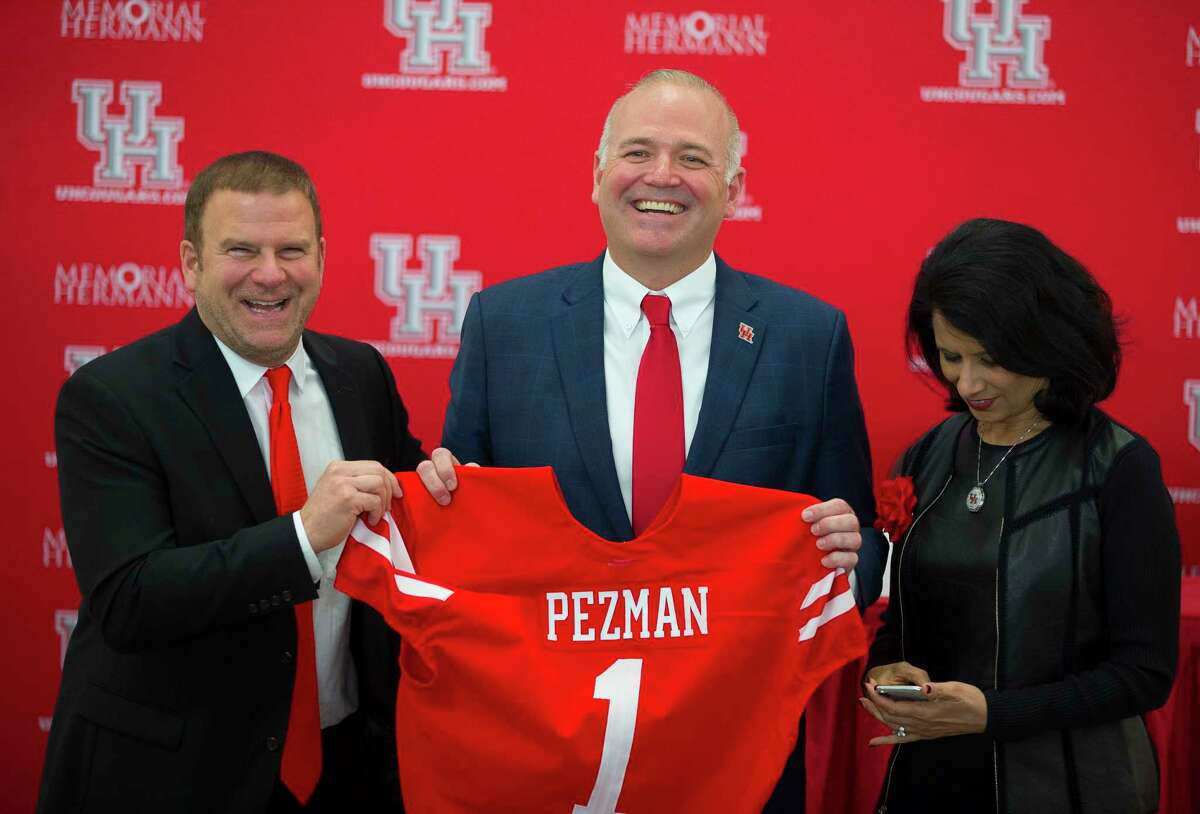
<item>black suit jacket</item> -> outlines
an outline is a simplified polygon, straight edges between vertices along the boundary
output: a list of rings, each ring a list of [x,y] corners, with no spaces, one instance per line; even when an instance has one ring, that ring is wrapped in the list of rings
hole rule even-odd
[[[277,517],[268,474],[235,381],[212,336],[193,309],[180,323],[105,355],[77,371],[61,389],[55,422],[63,521],[82,597],[77,625],[68,646],[42,780],[38,811],[261,812],[279,771],[293,682],[296,627],[291,606],[317,596],[289,517]],[[328,394],[346,459],[375,459],[394,470],[412,468],[424,455],[407,430],[407,416],[388,366],[372,347],[345,339],[306,331],[302,340]],[[356,603],[351,616],[352,644],[360,682],[360,710],[389,737],[396,665],[386,627],[373,611]]]

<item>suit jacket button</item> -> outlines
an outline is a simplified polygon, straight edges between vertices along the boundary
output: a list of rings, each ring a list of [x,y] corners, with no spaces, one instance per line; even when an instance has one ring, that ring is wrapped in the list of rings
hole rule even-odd
[[[249,614],[253,615],[257,614],[259,610],[257,605],[252,602],[249,606]]]
[[[288,664],[292,662],[293,658],[293,652],[284,650],[281,654],[280,659],[282,664]]]
[[[271,605],[274,607],[279,607],[281,603],[280,597],[277,595],[273,595],[271,598]]]
[[[259,606],[262,611],[267,611],[271,606],[271,602],[267,599],[263,599],[259,601]]]
[[[280,747],[280,743],[279,739],[274,736],[268,736],[266,745],[268,750],[273,752],[278,751]]]
[[[284,602],[292,602],[292,593],[286,589],[281,592],[281,596]]]

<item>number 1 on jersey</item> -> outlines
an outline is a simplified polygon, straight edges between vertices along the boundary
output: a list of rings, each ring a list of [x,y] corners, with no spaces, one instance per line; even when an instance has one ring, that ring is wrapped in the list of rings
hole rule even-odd
[[[575,804],[571,814],[617,814],[616,805],[622,789],[631,750],[639,701],[642,659],[618,659],[595,679],[594,699],[610,701],[600,764],[596,781],[586,806]]]

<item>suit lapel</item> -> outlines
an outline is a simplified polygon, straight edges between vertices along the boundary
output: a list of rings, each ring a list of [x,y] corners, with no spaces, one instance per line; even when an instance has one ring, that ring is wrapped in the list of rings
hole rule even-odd
[[[552,332],[556,358],[565,394],[571,425],[584,465],[612,529],[623,539],[632,538],[632,529],[625,508],[615,468],[608,421],[604,370],[603,291],[600,259],[582,268],[562,295],[567,308],[552,321]]]
[[[212,336],[194,309],[175,328],[174,364],[177,376],[177,389],[181,397],[207,429],[217,450],[246,500],[256,521],[261,523],[277,516],[269,479],[256,436],[232,374]]]
[[[766,321],[750,312],[758,301],[743,276],[717,258],[717,268],[713,326],[706,383],[697,425],[684,469],[687,474],[709,476],[728,436],[741,406],[767,330]]]
[[[328,397],[338,431],[344,460],[363,460],[375,457],[370,453],[366,427],[366,420],[361,397],[353,380],[341,365],[333,348],[321,335],[306,330],[303,340],[310,359],[320,376]]]

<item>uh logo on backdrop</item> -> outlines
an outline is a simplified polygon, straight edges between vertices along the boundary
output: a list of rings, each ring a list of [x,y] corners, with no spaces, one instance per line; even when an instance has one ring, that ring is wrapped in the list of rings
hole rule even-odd
[[[1065,105],[1066,93],[1054,86],[1045,59],[1045,45],[1051,36],[1051,18],[1044,14],[1026,14],[1024,8],[1031,0],[944,0],[943,35],[944,41],[964,55],[959,67],[959,84],[951,87],[925,86],[920,87],[920,97],[923,102],[1045,105]]]
[[[419,235],[414,243],[413,235],[376,233],[370,237],[370,252],[375,264],[375,293],[379,300],[397,309],[390,322],[389,340],[373,343],[385,357],[430,358],[453,359],[457,354],[462,323],[471,296],[482,288],[482,275],[480,271],[454,269],[454,265],[460,255],[461,241],[457,235]],[[416,268],[409,268],[414,259],[418,264]]]
[[[422,2],[415,0],[384,0],[384,27],[387,32],[406,41],[406,46],[399,56],[399,73],[364,73],[361,78],[362,88],[369,89],[497,92],[507,91],[507,77],[497,75],[485,44],[486,31],[492,21],[492,3],[438,0]]]
[[[152,81],[122,81],[117,91],[120,107],[112,111],[115,87],[111,80],[77,79],[72,82],[71,96],[76,108],[76,136],[80,144],[97,155],[91,186],[58,185],[54,191],[58,201],[183,205],[188,187],[178,157],[178,147],[184,136],[183,117],[157,115],[163,98],[162,83]]]

